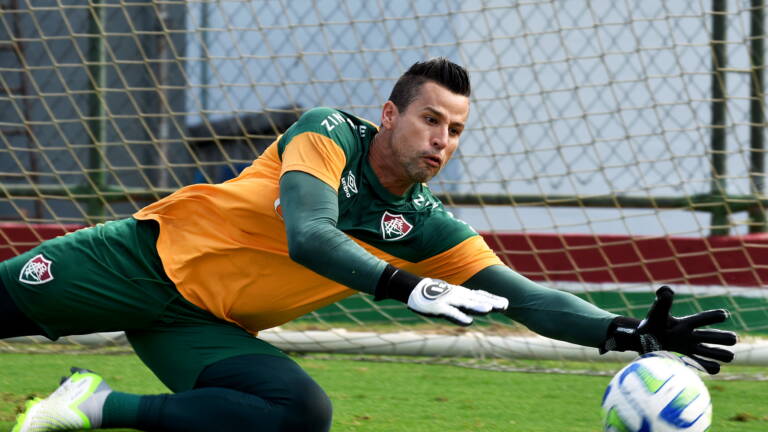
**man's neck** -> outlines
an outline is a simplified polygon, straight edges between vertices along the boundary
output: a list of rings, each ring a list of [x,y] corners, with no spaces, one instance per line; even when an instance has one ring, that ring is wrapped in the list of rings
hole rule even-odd
[[[397,173],[402,172],[402,167],[398,166],[392,155],[387,152],[385,140],[389,137],[379,132],[374,138],[369,151],[368,160],[370,165],[382,186],[394,195],[402,196],[409,190],[413,183],[408,181],[402,181],[402,177],[398,178]]]

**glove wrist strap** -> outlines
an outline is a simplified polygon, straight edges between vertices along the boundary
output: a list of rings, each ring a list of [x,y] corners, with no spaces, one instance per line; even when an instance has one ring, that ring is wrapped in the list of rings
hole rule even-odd
[[[418,283],[421,282],[422,278],[388,264],[385,268],[378,282],[374,292],[374,300],[379,301],[388,298],[398,300],[406,304],[411,293]]]
[[[640,343],[640,339],[636,331],[641,321],[635,318],[621,316],[617,316],[609,325],[605,341],[599,348],[601,354],[611,351],[636,351],[640,352],[642,348]]]

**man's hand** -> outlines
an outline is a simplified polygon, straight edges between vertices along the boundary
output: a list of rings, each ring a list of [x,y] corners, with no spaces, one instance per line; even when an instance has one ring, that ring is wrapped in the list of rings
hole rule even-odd
[[[647,316],[638,326],[637,333],[643,353],[661,350],[674,351],[688,356],[697,361],[709,374],[715,374],[719,372],[721,366],[716,362],[701,357],[705,357],[723,362],[733,361],[734,353],[729,350],[707,346],[705,343],[720,345],[733,346],[737,341],[736,333],[713,329],[698,329],[702,327],[723,322],[729,318],[730,314],[725,309],[710,310],[684,317],[677,318],[670,315],[674,292],[668,286],[663,286],[656,291],[656,299],[650,309]]]
[[[481,290],[471,290],[461,286],[452,285],[440,280],[428,278],[423,278],[411,292],[407,302],[408,308],[422,315],[438,317],[447,319],[457,324],[465,326],[472,324],[473,319],[470,315],[483,315],[491,312],[507,310],[508,300],[503,297],[497,296]]]
[[[736,345],[737,337],[734,332],[712,329],[699,329],[702,327],[723,322],[731,316],[725,309],[710,310],[683,317],[674,317],[670,315],[674,294],[671,288],[663,286],[656,291],[656,298],[645,319],[639,322],[631,318],[619,317],[614,321],[615,325],[604,346],[602,351],[615,350],[621,351],[634,350],[642,354],[661,350],[672,351],[689,356],[700,364],[709,374],[718,374],[721,365],[715,361],[730,362],[734,357],[733,352],[722,348],[712,347],[704,344],[731,346]]]

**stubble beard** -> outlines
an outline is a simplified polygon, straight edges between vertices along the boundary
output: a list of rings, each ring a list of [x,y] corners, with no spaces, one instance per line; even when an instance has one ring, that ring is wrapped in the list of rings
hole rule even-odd
[[[396,138],[392,135],[389,135],[386,143],[392,155],[402,169],[408,180],[414,184],[425,183],[432,179],[439,171],[439,169],[435,171],[426,166],[421,154],[406,154],[397,147],[394,142]]]
[[[411,180],[415,183],[425,183],[432,179],[437,173],[429,170],[429,168],[423,166],[424,163],[421,157],[413,157],[403,162],[404,169]]]
[[[425,162],[421,154],[404,154],[394,149],[397,147],[392,146],[393,152],[395,156],[409,180],[414,184],[425,183],[432,179],[440,170],[433,171],[429,166],[425,166]]]

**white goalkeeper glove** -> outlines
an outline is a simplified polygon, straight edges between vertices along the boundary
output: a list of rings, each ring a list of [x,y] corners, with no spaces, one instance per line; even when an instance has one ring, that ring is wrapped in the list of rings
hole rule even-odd
[[[472,290],[461,286],[449,284],[445,281],[428,278],[423,278],[414,288],[408,297],[407,306],[412,310],[422,315],[443,318],[460,325],[465,326],[472,324],[473,318],[469,315],[483,315],[491,312],[504,311],[508,306],[508,300],[503,297],[497,296],[481,290]]]

